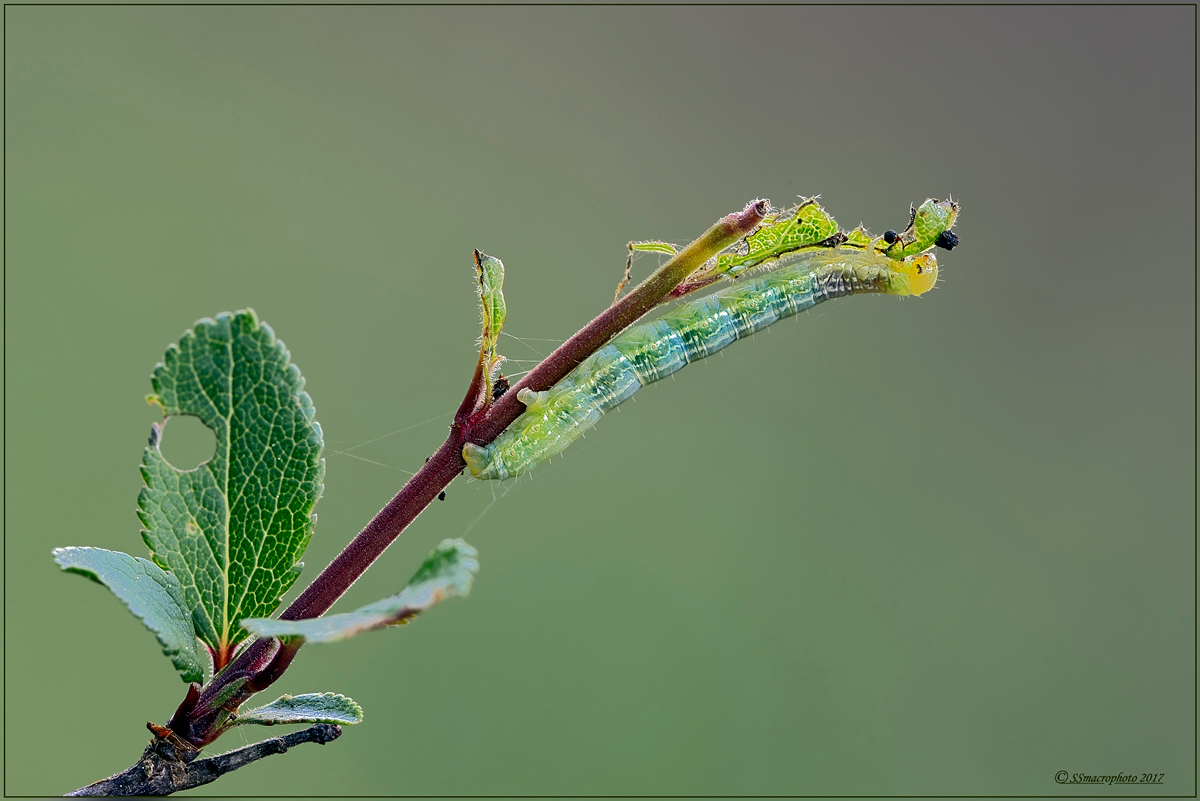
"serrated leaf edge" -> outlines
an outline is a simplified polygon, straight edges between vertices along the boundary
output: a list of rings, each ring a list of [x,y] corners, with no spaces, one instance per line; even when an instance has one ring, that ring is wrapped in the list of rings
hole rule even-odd
[[[241,714],[231,722],[230,726],[245,725],[260,725],[264,726],[287,725],[301,723],[330,723],[346,725],[355,725],[362,722],[364,714],[361,706],[350,697],[337,693],[326,692],[303,694],[298,696],[284,695],[274,701]],[[254,715],[270,708],[276,704],[305,698],[318,699],[338,699],[346,703],[351,719],[314,716],[302,716],[292,720],[254,720]]]
[[[447,539],[438,545],[427,557],[407,585],[397,594],[352,611],[319,619],[324,625],[335,624],[332,635],[327,637],[309,637],[302,633],[305,624],[312,624],[316,621],[283,621],[275,619],[244,619],[241,625],[258,636],[304,639],[316,643],[336,642],[370,630],[404,624],[448,597],[468,595],[479,567],[477,550],[461,539]],[[430,563],[451,551],[457,556],[452,570],[448,575],[428,574],[437,568]],[[377,617],[373,622],[352,623],[352,618]],[[341,630],[335,626],[340,619],[347,622]]]
[[[181,613],[181,618],[191,626],[191,611],[183,601],[183,589],[176,576],[149,560],[120,552],[85,546],[69,546],[53,549],[52,555],[59,566],[65,572],[81,575],[108,589],[146,629],[153,633],[161,648],[164,655],[168,657],[185,682],[202,682],[205,678],[204,665],[200,658],[199,648],[194,647],[191,654],[197,664],[193,666],[188,663],[187,654],[181,649],[175,648],[166,638],[163,632],[151,625],[144,614],[137,613],[130,602],[94,572],[82,567],[64,564],[64,559],[73,551],[101,551],[126,557],[157,571],[164,576],[168,586],[165,590],[167,597]],[[192,629],[192,638],[196,645],[202,645]]]
[[[226,324],[233,328],[239,321],[248,319],[250,333],[262,331],[265,337],[264,350],[273,349],[282,356],[280,374],[310,427],[307,439],[321,454],[324,445],[322,428],[315,419],[315,405],[304,388],[306,381],[283,341],[279,339],[270,325],[260,320],[254,310],[248,307],[234,312],[224,312],[198,320],[165,350],[163,360],[155,365],[151,375],[153,393],[146,395],[146,402],[160,406],[165,418],[186,414],[178,409],[169,410],[161,394],[160,378],[167,369],[176,369],[174,362],[182,351],[181,344],[197,335],[197,331]],[[302,543],[298,547],[296,563],[288,570],[292,575],[291,581],[274,601],[274,609],[281,603],[283,595],[297,579],[303,567],[302,558],[315,531],[316,515],[314,509],[324,492],[325,460],[321,455],[316,466],[315,491],[308,512],[309,524]],[[141,536],[150,552],[152,562],[170,574],[174,571],[156,551],[148,530],[143,529]],[[234,648],[246,641],[248,634],[234,620],[229,620],[230,641],[227,646]],[[192,612],[203,615],[219,640],[222,634],[216,631],[216,621],[211,619],[207,610],[202,604]],[[138,515],[142,518],[144,490],[138,494]],[[158,437],[154,437],[146,451],[159,447]],[[145,459],[142,460],[142,475],[145,486],[150,486],[145,476]],[[227,507],[230,502],[226,486],[222,489]],[[208,643],[201,637],[210,649],[220,647],[218,642]],[[227,569],[225,575],[225,592],[229,593]]]

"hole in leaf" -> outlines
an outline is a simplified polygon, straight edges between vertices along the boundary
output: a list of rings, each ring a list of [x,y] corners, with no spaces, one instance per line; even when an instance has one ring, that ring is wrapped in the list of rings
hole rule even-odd
[[[181,415],[168,418],[163,427],[160,449],[167,461],[177,469],[186,471],[194,469],[202,463],[211,459],[215,455],[216,439],[215,435],[198,417]]]

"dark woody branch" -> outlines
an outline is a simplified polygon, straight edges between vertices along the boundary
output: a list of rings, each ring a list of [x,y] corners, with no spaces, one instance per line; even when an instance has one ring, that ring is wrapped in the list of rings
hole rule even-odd
[[[123,772],[72,792],[67,796],[163,796],[207,784],[224,775],[268,756],[285,753],[290,747],[310,742],[323,745],[338,738],[343,733],[339,726],[331,724],[317,724],[307,729],[267,740],[210,758],[188,762],[186,758],[192,751],[157,736],[146,748],[140,761]]]

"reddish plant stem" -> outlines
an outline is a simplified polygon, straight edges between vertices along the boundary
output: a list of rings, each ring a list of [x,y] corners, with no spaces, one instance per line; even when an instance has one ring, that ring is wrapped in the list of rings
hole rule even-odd
[[[309,586],[279,617],[285,620],[297,620],[317,617],[324,613],[383,552],[391,543],[437,496],[465,467],[460,453],[465,442],[465,427],[456,422],[447,440],[430,459]]]
[[[447,440],[393,498],[287,608],[279,617],[285,620],[311,619],[323,615],[429,504],[463,471],[462,446],[469,441],[483,445],[492,441],[525,410],[516,397],[519,388],[548,389],[619,332],[656,307],[693,272],[718,253],[756,228],[770,207],[766,199],[750,202],[742,212],[727,215],[656,271],[649,278],[571,337],[491,406],[480,395],[483,364],[478,364],[463,402],[457,412]],[[273,640],[258,640],[245,649],[202,692],[194,708],[203,709],[232,681],[253,671],[255,678],[224,705],[234,709],[254,692],[264,689],[282,674],[298,646],[289,650],[286,664],[261,668]],[[198,719],[177,713],[170,726],[183,738],[197,744],[210,741],[212,722],[206,715]]]
[[[517,392],[524,387],[539,390],[548,389],[564,377],[576,366],[627,327],[652,310],[670,295],[672,290],[709,259],[756,228],[771,206],[765,199],[749,203],[742,212],[728,215],[719,221],[702,236],[682,250],[631,292],[611,306],[563,344],[531,371],[491,407],[484,418],[469,433],[470,441],[483,446],[493,440],[526,409],[517,398]]]
[[[630,324],[648,312],[704,262],[757,227],[770,205],[765,200],[749,204],[741,213],[728,215],[617,303],[606,310],[557,349],[476,420],[465,411],[474,408],[482,371],[478,368],[446,442],[379,513],[279,617],[286,620],[316,618],[325,612],[438,494],[465,468],[460,451],[468,440],[481,444],[489,443],[525,410],[515,396],[520,388],[547,389]]]

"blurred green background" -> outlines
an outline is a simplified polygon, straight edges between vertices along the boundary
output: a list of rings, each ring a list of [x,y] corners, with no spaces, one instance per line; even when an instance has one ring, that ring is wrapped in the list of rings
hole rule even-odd
[[[147,739],[143,721],[165,721],[185,690],[151,636],[102,588],[57,570],[50,548],[86,544],[144,555],[134,512],[140,455],[156,411],[143,402],[153,364],[195,319],[249,306],[276,329],[305,375],[326,437],[327,482],[301,588],[438,446],[472,371],[477,330],[471,248],[497,255],[507,264],[508,357],[536,360],[610,302],[631,239],[689,240],[751,198],[818,194],[842,225],[901,228],[910,202],[952,194],[962,202],[961,248],[941,256],[943,283],[924,299],[866,298],[830,303],[642,393],[554,464],[511,486],[456,481],[340,603],[342,611],[395,592],[435,542],[464,534],[482,553],[476,590],[406,628],[306,650],[272,692],[343,691],[364,705],[367,720],[333,745],[269,759],[195,792],[226,794],[1193,794],[1195,790],[1195,8],[105,8],[6,7],[6,339],[6,793],[57,795],[131,765]],[[1056,771],[1167,774],[1160,788],[1058,786]],[[164,449],[186,468],[203,458],[203,439],[173,422]],[[226,736],[218,751],[260,734]]]

